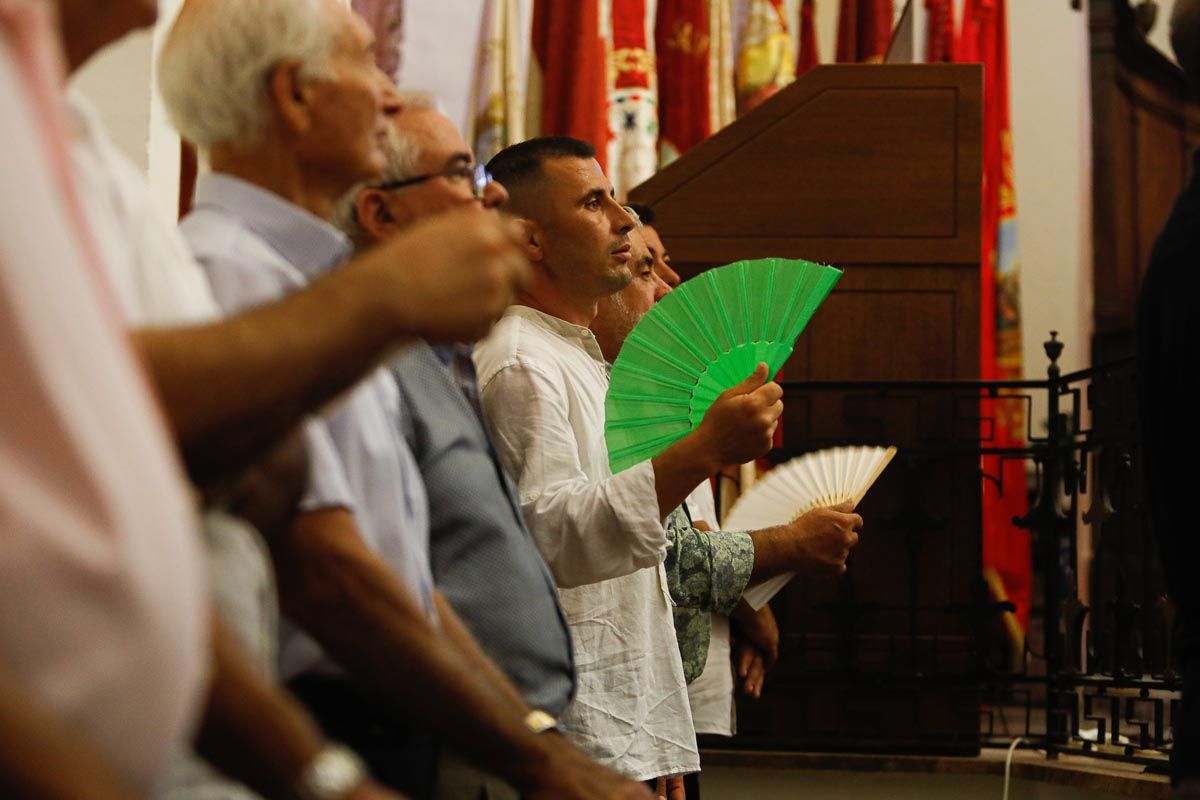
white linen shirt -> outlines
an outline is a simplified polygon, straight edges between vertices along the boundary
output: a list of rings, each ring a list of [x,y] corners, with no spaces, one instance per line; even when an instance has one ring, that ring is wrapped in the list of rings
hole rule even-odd
[[[713,612],[708,654],[703,672],[687,687],[696,734],[733,736],[736,730],[736,708],[734,702],[734,684],[730,640],[730,623],[728,617]],[[706,480],[695,489],[685,501],[692,519],[705,521],[715,530],[719,528],[711,484]]]
[[[232,176],[214,173],[202,176],[197,183],[195,206],[180,227],[209,278],[218,302],[229,312],[279,299],[297,290],[342,262],[352,252],[349,240],[333,226],[272,193]],[[328,479],[339,475],[349,490],[350,506],[364,541],[388,563],[429,615],[433,617],[427,501],[420,473],[400,431],[401,413],[399,390],[387,369],[381,367],[366,377],[322,415],[336,452],[318,471]],[[288,624],[281,643],[281,673],[285,681],[310,670],[333,674],[339,670],[310,637]],[[310,452],[310,461],[322,457]]]
[[[481,397],[502,462],[516,481],[526,523],[554,575],[573,638],[578,679],[577,697],[561,720],[568,736],[585,754],[618,771],[639,780],[699,770],[698,754],[669,600],[660,567],[669,541],[660,519],[652,466],[647,461],[613,476],[604,439],[604,400],[608,382],[604,359],[591,331],[524,306],[511,306],[475,354]]]

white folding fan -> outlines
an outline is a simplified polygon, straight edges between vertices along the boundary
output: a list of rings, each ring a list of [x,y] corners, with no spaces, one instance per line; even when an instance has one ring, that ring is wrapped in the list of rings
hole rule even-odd
[[[749,531],[786,524],[814,508],[837,505],[848,502],[856,506],[896,454],[896,447],[846,446],[812,452],[792,459],[776,467],[759,480],[734,503],[721,528],[732,531]],[[756,610],[763,607],[795,574],[784,573],[747,588],[742,597]]]

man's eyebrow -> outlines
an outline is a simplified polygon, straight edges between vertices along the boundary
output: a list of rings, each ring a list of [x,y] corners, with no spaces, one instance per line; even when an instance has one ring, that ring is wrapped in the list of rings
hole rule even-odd
[[[585,204],[594,200],[598,200],[605,196],[606,193],[604,189],[600,188],[594,188],[589,191],[581,198],[580,203]]]
[[[447,160],[446,163],[447,168],[452,168],[461,165],[468,165],[472,164],[474,160],[472,155],[467,152],[460,152],[451,155]]]

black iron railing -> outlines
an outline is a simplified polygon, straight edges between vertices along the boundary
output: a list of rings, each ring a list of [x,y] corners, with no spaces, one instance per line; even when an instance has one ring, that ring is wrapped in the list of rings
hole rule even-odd
[[[867,597],[851,578],[833,597],[812,606],[831,629],[813,637],[802,631],[783,644],[790,653],[781,685],[813,686],[827,680],[844,687],[859,680],[864,689],[920,693],[922,685],[963,688],[954,714],[979,712],[979,746],[1006,746],[1018,737],[1052,757],[1066,752],[1137,763],[1165,771],[1181,688],[1172,647],[1173,614],[1141,496],[1134,362],[1125,361],[1063,375],[1057,364],[1063,347],[1054,334],[1045,346],[1049,364],[1046,380],[979,381],[784,382],[785,392],[817,415],[835,406],[846,424],[834,437],[806,436],[804,450],[855,440],[902,444],[891,474],[896,487],[880,514],[884,524],[911,542],[910,591],[893,597]],[[918,558],[927,532],[962,519],[960,510],[942,513],[921,499],[920,475],[983,464],[986,454],[1026,464],[1027,485],[1005,485],[1003,474],[974,469],[980,481],[992,481],[1000,492],[1028,492],[1030,512],[1016,523],[1031,531],[1034,587],[1029,626],[1022,650],[1015,654],[998,645],[997,630],[1012,607],[981,592],[932,607],[919,596]],[[1000,446],[989,433],[989,418],[1006,410],[1026,419],[1024,444]],[[864,636],[863,618],[893,619],[884,636]],[[960,643],[938,637],[936,619],[945,619]],[[962,744],[961,727],[947,733],[946,752]],[[863,736],[860,749],[888,749],[887,743]],[[914,749],[939,750],[936,731]],[[765,728],[759,744],[789,740]],[[788,744],[805,748],[813,739],[801,734]],[[837,742],[838,749],[856,749],[854,738]],[[905,442],[885,441],[899,429]],[[979,526],[967,526],[970,535],[979,536]],[[781,461],[796,453],[777,452]]]

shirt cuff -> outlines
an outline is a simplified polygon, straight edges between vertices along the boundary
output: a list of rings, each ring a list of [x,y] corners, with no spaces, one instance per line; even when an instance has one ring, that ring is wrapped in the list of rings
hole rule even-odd
[[[611,507],[621,530],[626,532],[636,556],[641,555],[640,561],[657,563],[661,562],[666,553],[668,545],[667,533],[660,516],[653,466],[649,460],[612,476],[608,480],[611,491]]]
[[[325,424],[319,420],[312,419],[304,425],[303,434],[309,458],[309,479],[307,489],[299,504],[300,511],[307,512],[325,508],[345,508],[352,511],[354,506],[352,493],[341,462]]]
[[[754,563],[754,545],[752,537],[746,532],[734,532],[718,531],[713,534],[717,542],[713,555],[713,611],[718,614],[728,616],[736,606],[750,579]]]

